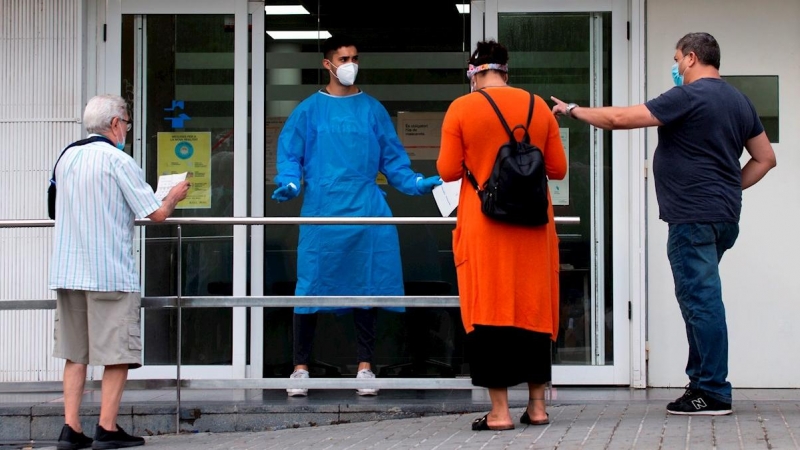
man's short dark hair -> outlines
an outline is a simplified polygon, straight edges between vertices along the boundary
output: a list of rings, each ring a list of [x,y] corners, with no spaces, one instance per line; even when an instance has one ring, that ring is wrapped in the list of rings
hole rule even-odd
[[[683,55],[694,52],[700,62],[704,64],[714,66],[718,71],[720,67],[720,48],[715,38],[708,33],[702,32],[688,33],[677,42],[676,49],[681,51]]]
[[[322,47],[322,51],[323,55],[326,59],[330,60],[335,52],[339,49],[343,47],[357,47],[356,43],[354,39],[348,36],[344,35],[337,35],[329,38],[324,41]]]

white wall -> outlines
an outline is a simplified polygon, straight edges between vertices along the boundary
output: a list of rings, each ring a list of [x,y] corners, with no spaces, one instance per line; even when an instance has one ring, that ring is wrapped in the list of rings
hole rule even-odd
[[[706,31],[715,36],[721,47],[721,75],[778,75],[780,92],[780,143],[773,144],[779,164],[758,184],[744,192],[739,240],[724,257],[721,266],[723,293],[728,320],[730,354],[729,379],[735,388],[756,387],[800,387],[800,360],[797,356],[800,343],[800,277],[797,272],[800,252],[800,233],[795,232],[800,215],[800,176],[800,126],[800,20],[800,3],[796,0],[720,0],[701,2],[690,0],[652,0],[647,2],[647,98],[653,98],[673,85],[670,73],[676,41],[688,32]],[[684,326],[674,295],[674,287],[666,253],[667,225],[659,220],[652,178],[648,182],[648,321],[649,343],[648,385],[656,387],[683,387],[688,381],[684,373],[688,348]],[[657,141],[656,129],[650,129],[647,136],[648,157],[651,161]]]
[[[47,219],[46,191],[52,167],[61,149],[81,136],[82,89],[83,77],[81,65],[83,55],[82,24],[82,0],[7,0],[0,3],[0,57],[5,69],[0,84],[0,191],[3,199],[0,203],[0,219]],[[0,381],[34,381],[59,379],[62,361],[51,358],[54,310],[35,310],[31,311],[0,311]],[[52,228],[9,229],[0,229],[0,300],[38,300],[54,297],[47,284]]]

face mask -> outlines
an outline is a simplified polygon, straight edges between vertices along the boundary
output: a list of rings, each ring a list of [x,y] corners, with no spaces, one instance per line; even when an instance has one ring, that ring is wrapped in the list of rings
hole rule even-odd
[[[679,86],[683,85],[683,75],[680,74],[679,71],[678,63],[677,62],[673,64],[672,69],[672,76],[675,86]]]
[[[116,142],[115,146],[120,150],[124,150],[125,144],[126,136],[127,135],[123,134],[121,143],[120,141]]]
[[[337,78],[343,86],[350,86],[354,84],[358,70],[358,65],[354,63],[346,63],[341,65],[337,67],[333,63],[329,61],[336,69],[336,74],[331,70],[331,74]]]
[[[127,133],[123,132],[121,141],[117,141],[115,144],[116,148],[120,150],[124,150],[126,137],[126,134]],[[116,139],[116,128],[112,127],[113,134]],[[120,120],[120,124],[126,123],[127,122],[121,121]]]

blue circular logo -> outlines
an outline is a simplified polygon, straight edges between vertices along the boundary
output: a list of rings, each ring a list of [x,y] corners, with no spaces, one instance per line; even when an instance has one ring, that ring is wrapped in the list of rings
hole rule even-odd
[[[193,147],[190,142],[182,141],[176,145],[175,149],[175,153],[177,157],[184,160],[189,158],[193,156],[194,151]]]

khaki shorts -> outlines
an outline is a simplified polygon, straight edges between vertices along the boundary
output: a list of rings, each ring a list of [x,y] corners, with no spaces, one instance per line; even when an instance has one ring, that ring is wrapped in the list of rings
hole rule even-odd
[[[55,318],[54,347],[53,356],[81,364],[101,366],[128,364],[130,369],[141,367],[142,353],[140,318],[141,297],[139,292],[104,292],[58,289],[57,294],[57,306]]]

